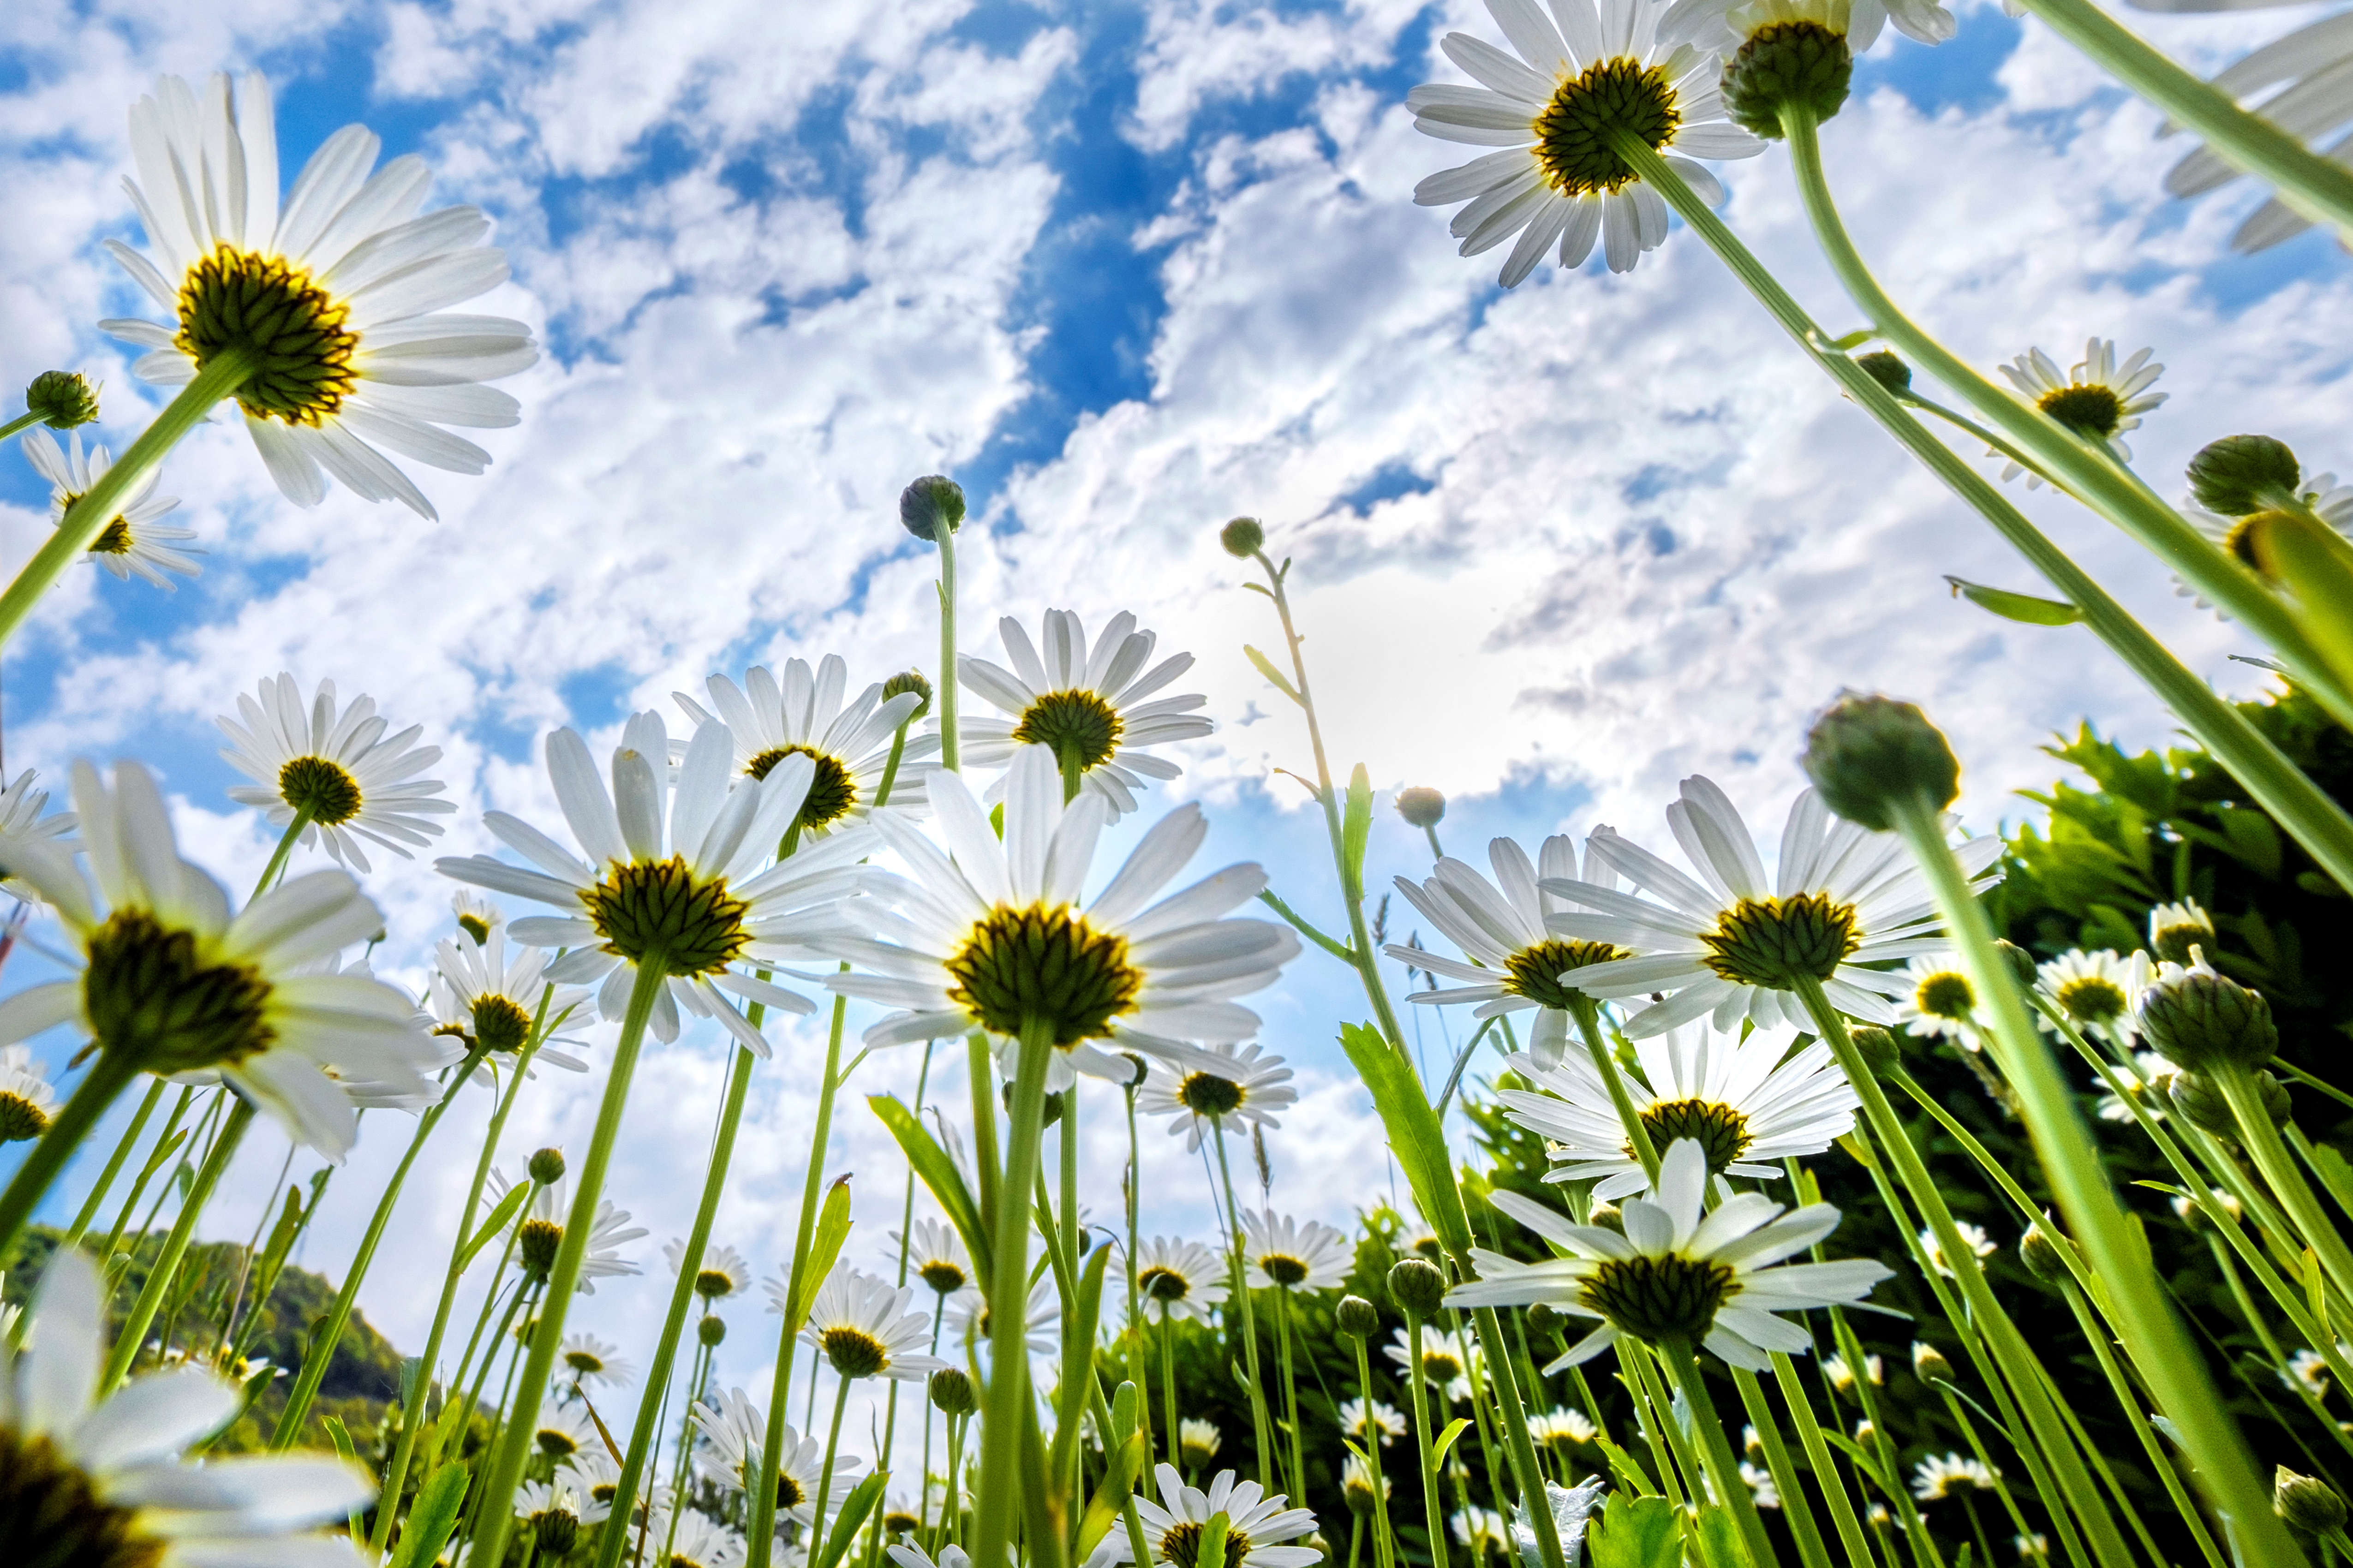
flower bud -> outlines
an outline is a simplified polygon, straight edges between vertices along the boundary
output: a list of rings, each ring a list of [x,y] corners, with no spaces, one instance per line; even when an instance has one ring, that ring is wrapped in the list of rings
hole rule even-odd
[[[1781,139],[1780,111],[1784,104],[1810,109],[1817,121],[1833,118],[1848,96],[1853,58],[1845,37],[1817,21],[1772,23],[1757,30],[1737,49],[1724,68],[1720,87],[1726,112],[1736,122],[1764,139]]]
[[[67,429],[94,421],[100,415],[97,388],[80,373],[52,370],[39,374],[26,388],[26,400],[28,411],[37,415],[51,428]]]
[[[1400,791],[1395,798],[1394,805],[1399,816],[1410,826],[1423,829],[1432,828],[1443,818],[1446,807],[1445,798],[1440,791],[1427,786],[1412,786]]]
[[[920,540],[935,542],[942,524],[952,533],[958,530],[965,515],[965,500],[960,485],[942,475],[927,475],[913,481],[903,489],[899,503],[900,520],[907,531]]]
[[[1388,1282],[1392,1300],[1400,1310],[1410,1317],[1428,1318],[1440,1308],[1445,1290],[1444,1276],[1435,1265],[1418,1257],[1399,1260],[1389,1271]]]
[[[933,1373],[928,1384],[929,1397],[934,1407],[952,1416],[970,1415],[977,1407],[973,1385],[966,1373],[950,1366]]]
[[[1932,811],[1942,811],[1957,795],[1958,764],[1948,744],[1915,705],[1880,696],[1846,694],[1823,711],[1810,730],[1803,765],[1827,807],[1839,816],[1873,831],[1887,831],[1895,825],[1890,805],[1900,800],[1919,799]]]
[[[1912,377],[1910,367],[1896,354],[1882,349],[1856,357],[1854,363],[1890,393],[1898,395],[1910,391]]]
[[[579,1532],[579,1520],[575,1514],[563,1508],[551,1508],[531,1517],[530,1522],[535,1534],[538,1554],[551,1558],[559,1558],[572,1551]]]
[[[2316,1478],[2296,1473],[2281,1465],[2276,1470],[2274,1500],[2274,1513],[2294,1528],[2314,1533],[2324,1533],[2343,1529],[2348,1513],[2342,1499],[2327,1483]]]
[[[564,1178],[566,1169],[565,1157],[559,1149],[549,1147],[539,1150],[531,1156],[528,1164],[529,1173],[533,1181],[543,1186],[551,1186]]]
[[[2150,1046],[2178,1065],[2191,1071],[2207,1072],[2232,1067],[2260,1068],[2276,1055],[2279,1036],[2267,1001],[2258,994],[2202,964],[2173,973],[2149,987],[2139,1001],[2139,1031]]]
[[[1950,1381],[1954,1378],[1954,1370],[1948,1359],[1932,1343],[1915,1341],[1912,1350],[1915,1375],[1925,1382],[1939,1379]]]
[[[1852,1025],[1849,1030],[1850,1039],[1867,1066],[1876,1077],[1900,1069],[1903,1066],[1901,1043],[1894,1033],[1881,1026],[1870,1025]]]
[[[2031,993],[2038,984],[2039,965],[2032,954],[2026,949],[2005,939],[1997,938],[1995,945],[2021,989]]]
[[[2196,1127],[2219,1137],[2236,1138],[2241,1134],[2233,1112],[2220,1088],[2207,1076],[2184,1070],[2172,1075],[2164,1091],[2176,1111]],[[2283,1126],[2292,1118],[2292,1106],[2286,1088],[2269,1071],[2257,1071],[2251,1080],[2274,1129]]]
[[[909,670],[888,679],[883,684],[882,695],[885,700],[910,692],[918,693],[920,700],[909,715],[907,721],[912,722],[925,716],[932,705],[934,689],[925,676],[918,670]]]
[[[1228,553],[1239,559],[1249,559],[1263,548],[1265,530],[1257,519],[1244,516],[1232,519],[1221,529],[1219,535],[1220,544]]]
[[[1351,1339],[1361,1340],[1368,1339],[1378,1331],[1380,1316],[1373,1304],[1360,1297],[1351,1294],[1343,1297],[1335,1308],[1335,1316],[1338,1331]]]
[[[1563,1331],[1563,1315],[1546,1303],[1537,1301],[1525,1309],[1525,1321],[1529,1331],[1540,1335],[1557,1335]]]
[[[2264,498],[2281,492],[2293,495],[2300,477],[2300,465],[2290,448],[2272,437],[2257,435],[2228,437],[2206,445],[2190,461],[2187,474],[2192,495],[2200,506],[2222,515],[2238,517],[2262,510],[2272,502]]]
[[[2059,1248],[2071,1245],[2051,1229],[2047,1219],[2030,1226],[2021,1236],[2019,1244],[2021,1258],[2030,1271],[2043,1281],[2055,1283],[2069,1277],[2069,1270]]]
[[[714,1314],[706,1314],[699,1322],[697,1330],[699,1341],[703,1346],[715,1348],[724,1341],[727,1331],[725,1321]]]

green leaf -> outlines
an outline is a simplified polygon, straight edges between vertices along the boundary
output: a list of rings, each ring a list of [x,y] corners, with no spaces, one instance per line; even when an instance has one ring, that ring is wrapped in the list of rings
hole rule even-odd
[[[2338,1204],[2353,1212],[2353,1163],[2349,1163],[2335,1148],[2327,1144],[2306,1142],[2302,1145],[2307,1161]]]
[[[1842,335],[1831,341],[1830,346],[1841,352],[1849,352],[1872,341],[1877,336],[1876,329],[1866,327]]]
[[[1603,1434],[1597,1434],[1594,1440],[1603,1452],[1610,1469],[1623,1486],[1638,1497],[1656,1495],[1659,1489],[1639,1462],[1628,1451]]]
[[[1225,1547],[1229,1517],[1223,1510],[1213,1513],[1203,1526],[1198,1543],[1198,1562],[1219,1563],[1226,1562]]]
[[[2025,624],[2052,626],[2073,624],[2084,619],[2084,612],[2073,604],[2028,595],[1974,584],[1956,576],[1945,576],[1954,594],[2005,619]]]
[[[1343,834],[1345,858],[1345,890],[1352,901],[1363,899],[1363,871],[1372,822],[1373,792],[1366,768],[1359,763],[1352,771],[1345,803]]]
[[[859,1483],[845,1499],[841,1510],[826,1537],[820,1557],[814,1568],[832,1568],[856,1542],[860,1527],[881,1496],[889,1477],[888,1471],[878,1468]]]
[[[1610,1496],[1605,1508],[1589,1519],[1585,1545],[1585,1562],[1592,1568],[1681,1568],[1683,1545],[1674,1506],[1659,1495],[1635,1498],[1621,1492]]]
[[[1720,1505],[1709,1503],[1699,1514],[1695,1531],[1701,1556],[1710,1568],[1745,1568],[1748,1558],[1737,1527],[1728,1510]]]
[[[833,1268],[851,1226],[849,1177],[844,1175],[833,1184],[823,1204],[807,1258],[796,1263],[789,1310],[786,1315],[786,1336],[797,1335],[807,1321],[816,1291]]]
[[[330,1415],[323,1417],[323,1424],[338,1454],[348,1466],[364,1470],[355,1450],[354,1445],[343,1421],[337,1415]],[[350,1537],[355,1541],[364,1539],[361,1510],[355,1510],[347,1514]]]
[[[1433,1462],[1441,1461],[1452,1445],[1471,1425],[1469,1419],[1458,1417],[1448,1425],[1434,1446],[1432,1452]]]
[[[532,1184],[524,1183],[512,1187],[468,1240],[460,1251],[458,1265],[460,1274],[470,1266],[472,1259],[491,1238],[502,1233],[528,1200],[533,1190]]]
[[[1050,1475],[1059,1478],[1072,1474],[1088,1397],[1095,1384],[1091,1356],[1085,1350],[1095,1343],[1104,1274],[1112,1248],[1106,1241],[1087,1259],[1074,1290],[1075,1301],[1065,1318],[1070,1326],[1065,1343],[1079,1349],[1067,1366],[1060,1396]]]
[[[452,1459],[438,1466],[425,1481],[411,1505],[388,1568],[429,1568],[456,1525],[468,1488],[470,1471],[464,1461]]]
[[[1294,703],[1303,704],[1296,689],[1276,668],[1267,657],[1254,647],[1244,644],[1244,652],[1252,664],[1264,677]]]
[[[1881,1468],[1877,1455],[1840,1433],[1824,1428],[1821,1435],[1827,1441],[1847,1454],[1860,1470],[1872,1479],[1883,1491],[1892,1489],[1891,1482]]]
[[[870,1096],[868,1104],[893,1135],[912,1166],[945,1213],[972,1256],[980,1279],[991,1279],[987,1232],[978,1207],[955,1164],[913,1114],[893,1096]]]
[[[1104,1474],[1082,1515],[1075,1552],[1080,1561],[1084,1562],[1113,1527],[1120,1523],[1127,1499],[1133,1494],[1135,1481],[1149,1458],[1145,1435],[1138,1429],[1116,1443],[1113,1451],[1107,1456]]]
[[[1466,1254],[1473,1240],[1455,1181],[1441,1127],[1411,1068],[1375,1028],[1352,1025],[1341,1028],[1343,1047],[1374,1100],[1393,1153],[1406,1172],[1418,1205],[1447,1249],[1459,1257]]]

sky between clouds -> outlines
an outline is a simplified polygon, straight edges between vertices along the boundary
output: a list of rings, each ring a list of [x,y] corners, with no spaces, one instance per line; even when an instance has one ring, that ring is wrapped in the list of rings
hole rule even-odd
[[[900,486],[939,470],[966,486],[964,648],[996,657],[997,616],[1132,611],[1178,650],[1220,727],[1143,816],[1198,796],[1217,824],[1199,868],[1255,858],[1306,908],[1331,905],[1320,823],[1275,768],[1308,765],[1301,726],[1240,653],[1277,631],[1213,536],[1229,515],[1259,514],[1285,555],[1336,762],[1450,793],[1449,850],[1609,823],[1656,847],[1676,779],[1708,773],[1770,840],[1788,805],[1806,717],[1844,685],[1921,700],[1962,752],[1971,827],[1991,830],[2055,771],[2036,747],[2084,717],[2137,746],[2165,743],[2169,721],[2082,632],[2010,626],[1947,597],[1943,574],[2033,590],[2000,542],[1837,397],[1681,228],[1630,277],[1545,268],[1508,296],[1409,194],[1459,152],[1413,132],[1402,96],[1417,81],[1461,79],[1435,47],[1450,27],[1496,36],[1476,5],[597,4],[130,4],[13,9],[0,26],[0,330],[9,378],[78,364],[107,383],[105,439],[122,447],[153,406],[93,321],[132,304],[100,240],[130,237],[124,110],[157,72],[265,68],[279,92],[283,168],[354,117],[438,168],[435,202],[474,201],[493,216],[514,279],[478,306],[530,321],[548,349],[483,479],[426,475],[439,523],[336,493],[315,512],[282,501],[238,431],[201,431],[166,468],[206,571],[175,595],[77,571],[9,651],[6,761],[59,781],[71,756],[137,754],[164,773],[191,854],[248,888],[270,839],[226,797],[211,717],[280,668],[362,693],[445,747],[453,853],[489,847],[482,808],[553,820],[538,737],[566,722],[609,746],[625,714],[751,663],[841,652],[860,683],[931,658],[933,556],[894,523]],[[1823,141],[1862,248],[1915,315],[1982,367],[2040,344],[2068,363],[2091,332],[2156,347],[2173,398],[2133,439],[2141,471],[2164,493],[2205,439],[2264,429],[2332,467],[2353,300],[2343,254],[2318,234],[2246,259],[2225,242],[2259,192],[2168,204],[2158,181],[2183,147],[2042,28],[1974,4],[1941,50],[1885,37]],[[1375,1130],[1331,1039],[1365,1005],[1330,965],[1303,960],[1261,1006],[1305,1095],[1271,1146],[1282,1205],[1337,1220],[1389,1192]],[[648,1061],[611,1192],[655,1232],[636,1248],[649,1278],[607,1284],[575,1318],[640,1352],[664,1292],[658,1243],[688,1224],[725,1060],[711,1026]],[[788,1249],[823,1039],[800,1024],[760,1078],[719,1230],[766,1270]],[[2192,608],[2135,546],[2043,492],[2021,502],[2190,662],[2233,695],[2259,689],[2235,630]],[[418,1170],[364,1306],[406,1349],[420,1342],[470,1154],[480,1107],[451,1120]],[[1858,324],[1810,247],[1782,155],[1726,166],[1727,219],[1834,331]],[[839,1112],[828,1170],[860,1172],[854,1260],[879,1262],[901,1203],[896,1161],[857,1093],[913,1090],[915,1052],[865,1067]],[[425,865],[394,862],[369,880],[389,914],[382,972],[416,986],[449,890]],[[335,1187],[306,1261],[338,1276],[407,1127],[380,1116]],[[2128,18],[2205,69],[2311,16],[2305,7],[2234,18]],[[585,1142],[598,1080],[550,1075],[523,1097],[508,1147]],[[1199,1163],[1147,1129],[1147,1227],[1208,1231]],[[14,456],[0,458],[0,555],[21,561],[47,530],[45,491]],[[259,1134],[207,1230],[243,1235],[285,1152]],[[1427,870],[1425,846],[1383,812],[1375,878]],[[774,1351],[744,1309],[722,1375],[750,1380]],[[1107,1174],[1124,1154],[1106,1100],[1088,1155]],[[20,951],[10,988],[48,973]]]

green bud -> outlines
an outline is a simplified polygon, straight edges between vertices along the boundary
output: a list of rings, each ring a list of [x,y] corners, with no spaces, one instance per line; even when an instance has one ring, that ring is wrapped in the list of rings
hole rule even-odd
[[[1239,559],[1250,559],[1264,546],[1264,530],[1259,520],[1249,517],[1236,517],[1224,525],[1219,533],[1220,543],[1228,553]]]
[[[1896,801],[1913,797],[1941,812],[1957,795],[1958,764],[1947,742],[1915,705],[1883,697],[1846,694],[1825,710],[1811,727],[1803,765],[1825,804],[1834,815],[1873,831],[1887,831],[1895,825],[1890,807]]]
[[[2278,1035],[2267,1000],[2259,993],[2200,965],[2153,984],[2140,1000],[2138,1016],[2141,1033],[2150,1046],[2179,1066],[2195,1072],[2210,1072],[2227,1067],[2261,1068],[2277,1055]]]
[[[1912,374],[1909,367],[1896,353],[1882,349],[1856,357],[1854,363],[1892,395],[1903,395],[1911,389]]]
[[[1379,1326],[1379,1315],[1373,1304],[1360,1297],[1351,1294],[1343,1297],[1335,1310],[1335,1322],[1339,1332],[1352,1339],[1366,1340],[1377,1332]]]
[[[900,521],[910,533],[925,542],[936,542],[941,524],[952,533],[959,530],[966,512],[965,500],[960,485],[942,475],[929,475],[914,480],[903,489],[899,502]]]
[[[949,1366],[933,1373],[928,1384],[929,1397],[934,1407],[952,1416],[970,1415],[977,1407],[974,1388],[969,1376],[963,1371]]]
[[[697,1330],[699,1342],[706,1347],[717,1347],[725,1340],[727,1330],[725,1321],[714,1314],[707,1314],[699,1321]]]
[[[2348,1515],[2345,1502],[2333,1488],[2317,1478],[2298,1474],[2283,1466],[2276,1468],[2274,1501],[2274,1513],[2294,1528],[2312,1533],[2326,1533],[2343,1529]]]
[[[907,721],[912,722],[925,716],[932,705],[934,689],[925,676],[918,670],[909,670],[888,679],[883,684],[882,695],[885,700],[911,692],[918,694],[920,700],[911,712]]]
[[[80,373],[50,370],[38,374],[26,388],[26,400],[28,411],[37,415],[51,428],[67,429],[97,420],[100,412],[97,388]]]
[[[2051,1229],[2047,1219],[2030,1226],[2020,1239],[2019,1249],[2022,1262],[2039,1279],[2054,1283],[2069,1276],[2069,1270],[2059,1248],[2072,1245]]]
[[[1784,104],[1810,108],[1818,122],[1834,117],[1848,96],[1853,59],[1846,37],[1814,21],[1771,23],[1754,33],[1725,63],[1720,83],[1728,116],[1757,135],[1771,140],[1783,137],[1780,111]]]
[[[560,1150],[550,1147],[539,1150],[531,1156],[528,1164],[529,1173],[533,1181],[543,1186],[551,1186],[562,1180],[566,1171],[565,1160]]]
[[[1535,1302],[1525,1308],[1525,1321],[1529,1331],[1541,1336],[1549,1334],[1557,1335],[1563,1331],[1564,1317],[1546,1303]]]
[[[1859,1054],[1875,1076],[1901,1069],[1903,1064],[1901,1043],[1894,1033],[1883,1027],[1870,1025],[1854,1025],[1850,1026],[1849,1035]]]
[[[530,1522],[535,1534],[537,1552],[543,1557],[559,1558],[572,1550],[579,1532],[579,1520],[574,1513],[561,1509],[551,1508],[532,1517]]]
[[[2300,465],[2291,449],[2274,438],[2255,434],[2223,437],[2206,446],[2189,461],[2187,479],[2198,505],[2225,516],[2244,516],[2266,509],[2272,502],[2264,498],[2270,492],[2294,494],[2300,477]]]
[[[2022,990],[2031,992],[2039,980],[2039,966],[2032,954],[2025,949],[2005,939],[1997,939],[1995,945],[2008,966],[2014,979]]]
[[[2167,1081],[2164,1093],[2178,1112],[2198,1128],[2220,1137],[2237,1138],[2240,1131],[2232,1111],[2219,1086],[2208,1076],[2185,1070],[2172,1074]],[[2284,1127],[2292,1117],[2293,1107],[2286,1087],[2270,1071],[2256,1071],[2250,1079],[2274,1128]]]
[[[1925,1382],[1936,1379],[1950,1381],[1954,1378],[1953,1367],[1942,1352],[1927,1342],[1915,1342],[1912,1350],[1915,1375]]]
[[[1401,1311],[1411,1317],[1427,1318],[1439,1309],[1445,1292],[1444,1276],[1435,1265],[1418,1257],[1399,1260],[1389,1271],[1388,1284],[1393,1300]]]
[[[1395,798],[1394,805],[1399,816],[1411,826],[1425,829],[1431,828],[1443,819],[1447,804],[1441,792],[1427,786],[1412,786],[1400,791]]]
[[[1065,1096],[1058,1093],[1050,1093],[1044,1097],[1041,1130],[1053,1127],[1059,1121],[1062,1113]],[[1009,1117],[1012,1111],[1014,1086],[1008,1081],[1000,1087],[1000,1100]]]

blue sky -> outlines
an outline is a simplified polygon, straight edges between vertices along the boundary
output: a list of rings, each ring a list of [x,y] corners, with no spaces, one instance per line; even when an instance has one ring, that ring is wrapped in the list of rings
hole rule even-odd
[[[173,595],[80,572],[8,651],[7,763],[58,781],[72,756],[136,754],[165,774],[189,851],[241,889],[269,849],[253,817],[228,804],[211,717],[277,669],[364,692],[446,747],[454,852],[483,847],[482,808],[551,816],[537,744],[559,722],[607,745],[622,716],[752,662],[842,652],[862,681],[930,658],[929,554],[892,521],[906,479],[945,470],[969,493],[964,648],[994,657],[997,615],[1134,610],[1194,668],[1220,732],[1187,749],[1173,797],[1203,799],[1216,824],[1202,868],[1254,858],[1302,907],[1332,913],[1321,824],[1273,769],[1307,763],[1297,721],[1240,653],[1277,635],[1213,533],[1233,513],[1263,515],[1292,578],[1337,763],[1450,793],[1449,849],[1606,823],[1662,847],[1659,811],[1685,773],[1717,777],[1769,839],[1787,810],[1805,717],[1843,685],[1886,687],[1926,701],[1964,754],[1972,826],[1991,828],[2052,771],[2037,744],[2081,716],[2153,745],[2168,721],[2081,634],[1996,623],[1945,595],[1943,573],[2031,589],[2024,571],[1797,362],[1703,249],[1680,230],[1631,275],[1541,273],[1507,296],[1409,193],[1452,151],[1412,132],[1401,100],[1417,81],[1460,79],[1434,46],[1450,27],[1494,35],[1475,5],[932,4],[797,8],[620,1],[235,4],[12,13],[0,26],[0,169],[25,217],[0,233],[0,334],[18,382],[52,364],[88,365],[108,384],[104,437],[120,448],[153,407],[92,321],[137,306],[98,241],[139,237],[115,184],[129,166],[122,111],[157,72],[264,68],[277,87],[284,170],[352,118],[437,166],[436,197],[489,210],[515,271],[484,307],[531,321],[547,350],[486,478],[427,477],[439,523],[338,494],[311,512],[279,498],[237,431],[200,433],[165,474],[206,551],[205,575]],[[1887,37],[1825,142],[1852,226],[1901,299],[1983,366],[2040,343],[2068,363],[2089,332],[2157,345],[2174,399],[2136,437],[2142,470],[2168,493],[2197,445],[2232,429],[2273,429],[2321,469],[2341,462],[2347,258],[2317,233],[2245,258],[2226,239],[2259,192],[2170,204],[2158,183],[2181,147],[2038,26],[1973,3],[1941,49]],[[1283,1203],[1337,1219],[1387,1188],[1377,1141],[1330,1041],[1364,1002],[1335,965],[1303,959],[1264,1002],[1268,1044],[1300,1065],[1306,1099],[1273,1146]],[[696,1035],[659,1062],[613,1187],[663,1238],[691,1210],[664,1172],[706,1135],[723,1055]],[[722,1224],[764,1268],[789,1231],[811,1095],[807,1031],[781,1049]],[[2043,493],[2029,508],[2218,685],[2255,689],[2233,632],[2179,599],[2151,562]],[[1805,237],[1783,159],[1726,166],[1727,218],[1829,322],[1853,322]],[[370,880],[389,918],[385,972],[416,984],[448,893],[425,866],[393,864]],[[2310,16],[2297,7],[2235,18],[2129,18],[2206,69]],[[399,1144],[372,1127],[308,1256],[332,1272]],[[524,1105],[514,1147],[586,1134],[596,1083],[554,1081]],[[0,551],[22,559],[46,527],[43,487],[12,457],[0,458]],[[432,1205],[456,1202],[455,1176],[431,1172],[391,1238],[396,1268],[438,1269]],[[1158,1226],[1210,1223],[1180,1146],[1147,1162]],[[285,1147],[259,1138],[216,1226],[241,1235]],[[642,1321],[659,1279],[601,1290],[582,1319],[619,1338]],[[1427,868],[1426,847],[1383,809],[1374,879]],[[851,1105],[830,1168],[890,1169],[876,1132]],[[417,1304],[372,1286],[366,1308],[398,1336],[422,1334]],[[871,1063],[859,1089],[911,1089],[913,1057]],[[861,1220],[878,1250],[899,1190],[887,1177]],[[759,1371],[750,1334],[725,1351],[729,1376]],[[21,952],[0,985],[46,973]]]

